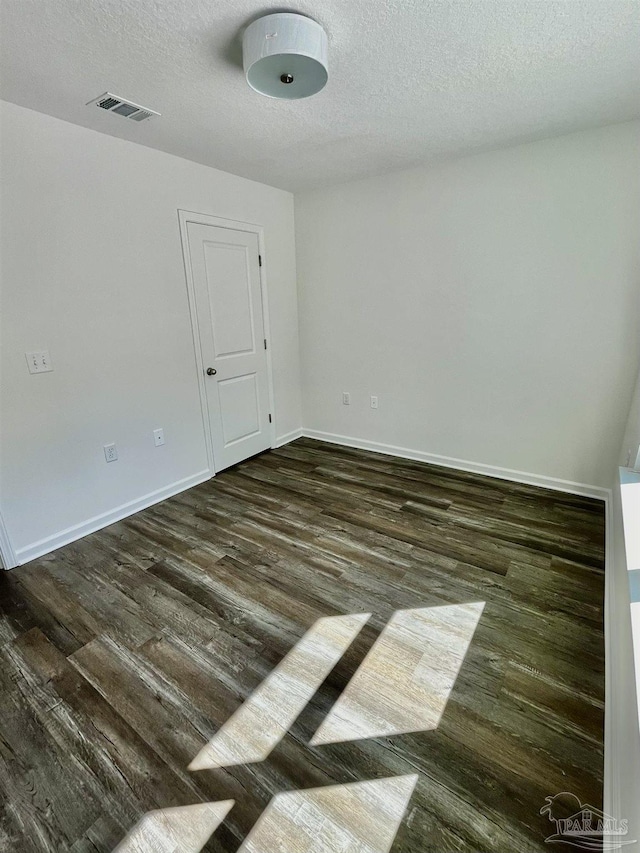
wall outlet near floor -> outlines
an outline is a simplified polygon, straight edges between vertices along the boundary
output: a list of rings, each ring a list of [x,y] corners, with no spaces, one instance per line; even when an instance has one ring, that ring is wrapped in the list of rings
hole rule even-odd
[[[348,392],[343,392],[342,395],[342,401],[343,405],[350,405],[350,393]]]
[[[52,371],[53,369],[48,351],[29,352],[25,353],[25,355],[30,373],[32,374]]]
[[[155,447],[159,446],[164,445],[165,442],[163,430],[162,428],[158,428],[153,431],[154,441]]]
[[[378,407],[378,397],[374,395],[371,395],[370,400],[370,405],[372,409],[377,409]]]
[[[114,443],[110,444],[104,445],[104,453],[106,461],[109,462],[117,461],[118,457],[116,445]]]

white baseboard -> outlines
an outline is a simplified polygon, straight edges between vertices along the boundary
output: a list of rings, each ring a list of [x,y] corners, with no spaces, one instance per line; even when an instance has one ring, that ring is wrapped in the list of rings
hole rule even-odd
[[[605,696],[603,812],[618,818],[620,805],[620,779],[617,759],[619,747],[617,733],[618,727],[616,719],[616,692],[619,684],[618,665],[618,657],[615,646],[616,607],[615,583],[616,565],[615,560],[613,499],[607,502],[605,530],[605,601],[604,624],[605,664]]]
[[[300,428],[299,428],[281,436],[275,439],[274,449],[280,447],[293,441],[305,435],[304,431]]]
[[[310,429],[302,429],[303,436],[331,443],[418,461],[520,483],[607,501],[611,493],[609,489],[521,471],[504,468],[407,448]]]
[[[15,552],[16,565],[21,565],[70,543],[183,491],[210,479],[211,474],[208,470],[204,470],[175,482],[167,486],[144,495],[134,500],[121,505],[107,512],[94,517],[20,549]]]

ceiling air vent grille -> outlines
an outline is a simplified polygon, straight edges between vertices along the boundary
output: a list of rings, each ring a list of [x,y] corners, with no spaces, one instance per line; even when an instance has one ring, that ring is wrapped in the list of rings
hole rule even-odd
[[[111,93],[107,92],[89,102],[87,105],[94,105],[106,111],[109,111],[127,119],[131,119],[137,122],[142,122],[154,116],[160,116],[158,112],[131,102]]]
[[[98,106],[103,109],[108,110],[120,103],[117,99],[109,97],[107,98],[103,98],[98,101]]]

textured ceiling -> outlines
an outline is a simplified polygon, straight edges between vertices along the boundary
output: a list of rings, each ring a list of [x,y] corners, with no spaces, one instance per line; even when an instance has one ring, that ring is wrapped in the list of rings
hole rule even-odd
[[[302,0],[293,7],[265,6],[245,0],[1,0],[0,95],[7,100],[91,128],[286,189],[298,190],[383,172],[450,155],[507,145],[640,116],[640,2],[636,0],[385,0]],[[239,42],[241,28],[262,12],[286,10],[303,12],[321,21],[329,35],[330,80],[321,94],[304,101],[274,101],[254,93],[243,80]],[[163,117],[139,125],[84,104],[107,90],[161,112]]]

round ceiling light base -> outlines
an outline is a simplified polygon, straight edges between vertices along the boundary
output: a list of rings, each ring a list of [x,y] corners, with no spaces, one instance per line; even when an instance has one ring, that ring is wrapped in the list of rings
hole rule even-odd
[[[328,45],[326,33],[320,24],[305,16],[293,13],[273,13],[258,19],[249,25],[243,34],[243,65],[248,85],[256,91],[269,97],[290,100],[308,97],[317,93],[324,87],[328,79],[328,65],[327,61]]]

